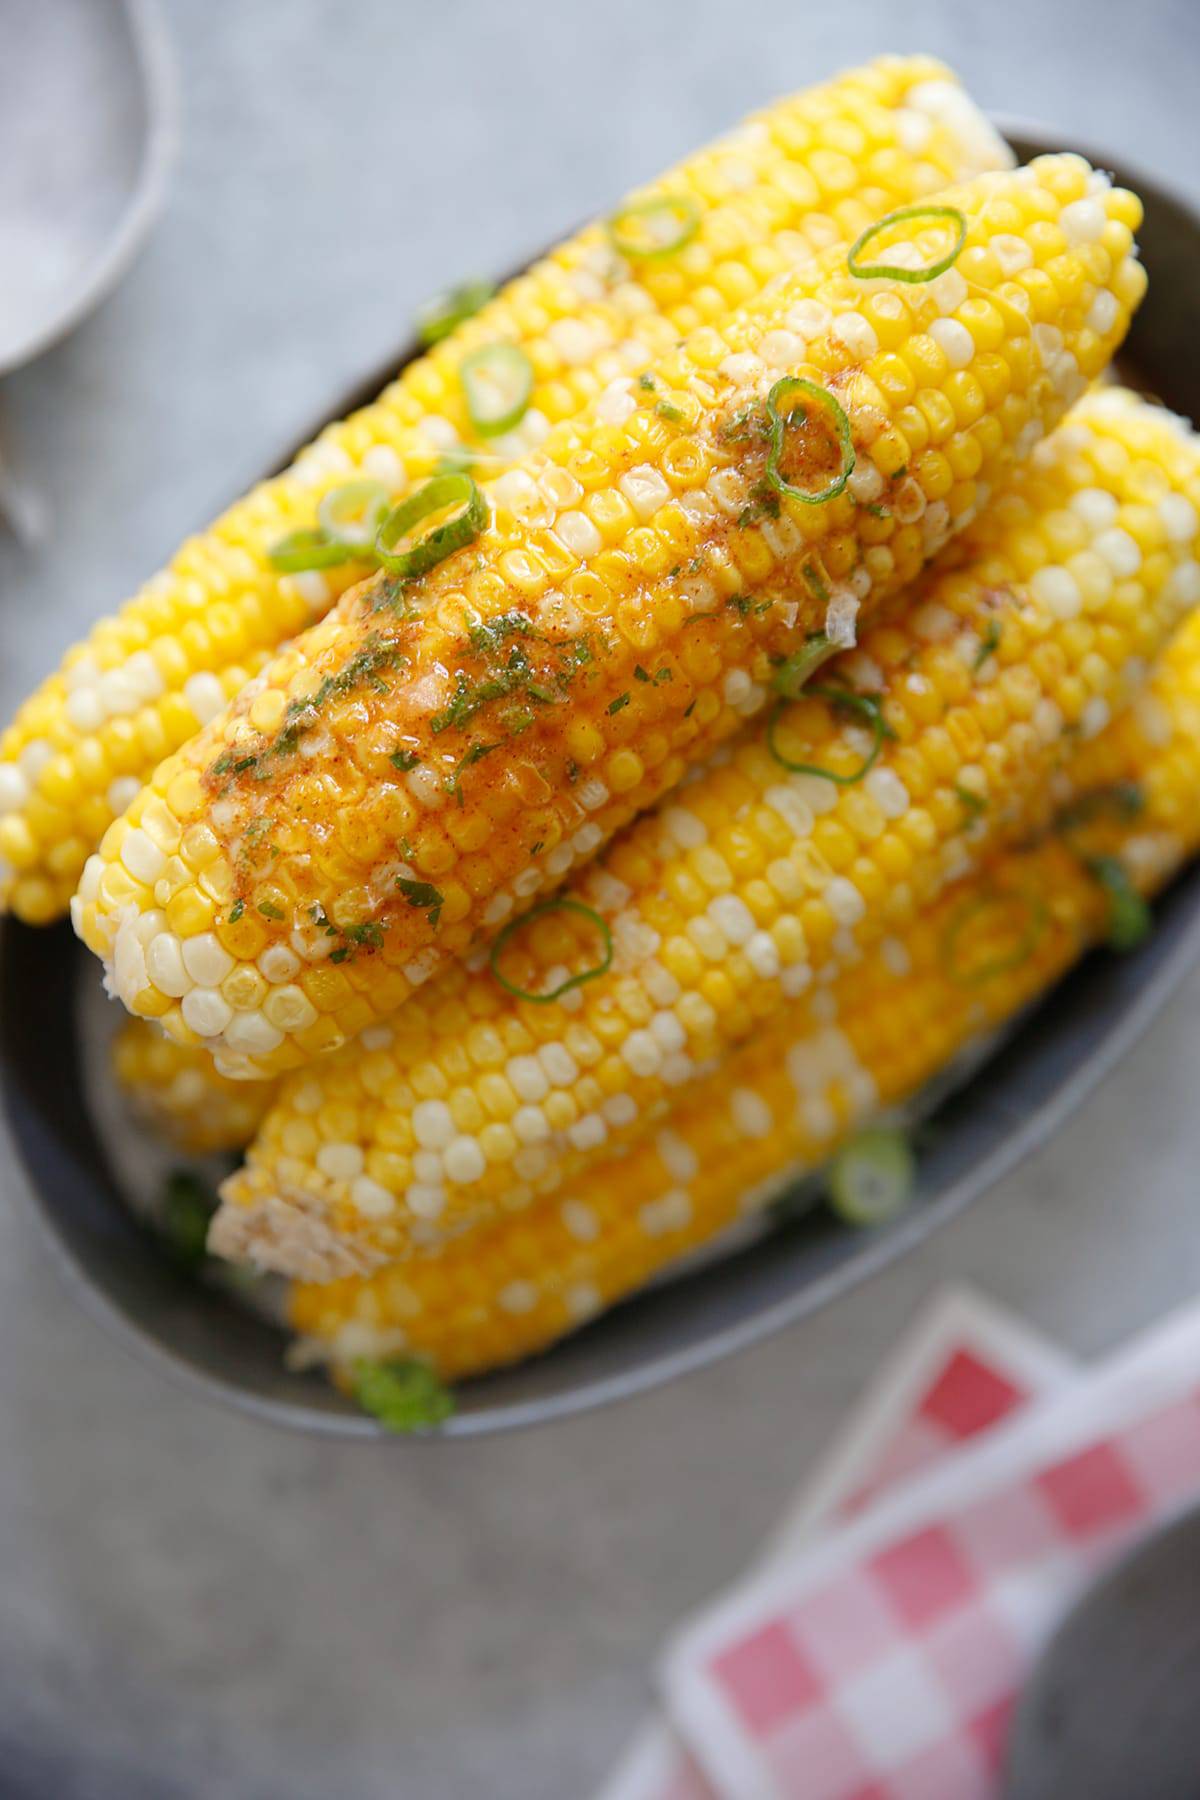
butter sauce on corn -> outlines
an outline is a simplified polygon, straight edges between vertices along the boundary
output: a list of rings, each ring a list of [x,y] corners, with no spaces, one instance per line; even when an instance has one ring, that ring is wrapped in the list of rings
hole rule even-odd
[[[477,444],[462,376],[464,357],[500,342],[528,355],[535,379],[517,430],[486,442],[489,470],[497,472],[612,383],[625,381],[684,333],[738,304],[777,274],[829,243],[854,235],[881,213],[984,169],[1007,166],[1011,155],[948,72],[930,58],[884,58],[769,107],[644,190],[646,199],[669,191],[692,208],[698,225],[686,251],[665,264],[629,262],[616,252],[603,224],[590,225],[485,305],[486,293],[450,318],[437,348],[410,366],[375,402],[327,430],[283,474],[259,485],[181,550],[116,616],[101,620],[24,705],[0,739],[0,905],[30,923],[47,923],[64,911],[88,856],[160,762],[219,712],[280,644],[322,615],[363,566],[286,574],[272,564],[271,549],[295,531],[312,531],[321,499],[351,478],[375,479],[395,499],[429,474],[442,456]]]
[[[537,1353],[772,1199],[829,1155],[879,1109],[907,1102],[960,1055],[1038,998],[1106,928],[1107,900],[1073,837],[1056,833],[1027,848],[1008,851],[946,893],[897,937],[886,940],[837,982],[793,1000],[787,1013],[698,1084],[660,1127],[621,1156],[611,1154],[573,1185],[571,1193],[482,1227],[431,1255],[361,1276],[292,1286],[288,1320],[301,1336],[296,1362],[331,1361],[338,1373],[359,1357],[418,1356],[452,1381]],[[1089,829],[1092,846],[1120,859],[1132,884],[1147,894],[1159,889],[1200,842],[1200,620],[1193,617],[1169,651],[1145,697],[1081,750],[1073,775],[1081,790],[1095,794],[1136,785],[1142,802],[1135,817],[1103,808]],[[995,957],[992,974],[949,967],[946,943],[963,918],[981,906],[1009,905],[1040,921],[1021,956]]]
[[[73,913],[79,934],[105,960],[112,991],[184,1042],[209,1042],[225,1073],[263,1077],[310,1060],[394,1010],[438,968],[496,930],[651,802],[765,702],[772,658],[791,653],[814,628],[840,643],[978,511],[981,497],[1032,448],[1109,359],[1145,286],[1131,246],[1140,206],[1074,156],[985,177],[938,198],[964,222],[956,263],[932,281],[857,281],[838,246],[721,323],[702,327],[635,385],[609,396],[484,490],[490,521],[475,541],[408,588],[381,580],[351,593],[177,756],[168,758],[87,865]],[[945,251],[940,221],[888,247],[915,272]],[[824,392],[829,406],[799,406],[785,429],[765,431],[776,395],[791,387]],[[854,451],[830,443],[829,420],[845,413]]]
[[[959,568],[935,576],[824,673],[820,700],[801,696],[812,767],[841,772],[845,784],[780,769],[761,727],[643,819],[525,928],[519,958],[504,945],[494,967],[520,976],[502,991],[480,970],[450,969],[359,1045],[286,1081],[243,1167],[227,1182],[213,1245],[289,1270],[289,1214],[310,1270],[324,1229],[329,1269],[371,1266],[575,1182],[582,1168],[659,1115],[721,1053],[764,1025],[804,990],[906,923],[999,839],[1023,828],[1033,801],[1084,738],[1094,737],[1129,697],[1186,611],[1200,601],[1200,441],[1167,412],[1110,388],[1088,396],[964,537]],[[823,697],[868,688],[890,738],[861,782],[871,735]],[[587,981],[548,1007],[514,995],[561,992],[581,966]],[[594,923],[606,934],[612,971],[604,973]]]

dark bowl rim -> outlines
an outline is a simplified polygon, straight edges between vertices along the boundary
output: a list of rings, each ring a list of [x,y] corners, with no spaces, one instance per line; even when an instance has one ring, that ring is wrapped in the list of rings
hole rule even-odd
[[[737,1323],[716,1330],[678,1350],[648,1356],[637,1368],[579,1383],[568,1391],[455,1414],[435,1432],[415,1434],[417,1441],[473,1439],[575,1416],[646,1392],[752,1346],[880,1272],[987,1191],[1045,1143],[1139,1039],[1200,956],[1200,909],[1095,1047],[1035,1110],[920,1211],[874,1238],[863,1238],[859,1254]],[[280,1428],[345,1439],[397,1442],[360,1411],[333,1411],[253,1393],[236,1382],[201,1369],[106,1296],[67,1240],[39,1185],[16,1117],[12,1084],[3,1083],[3,1104],[24,1177],[16,1185],[67,1285],[92,1317],[129,1351],[196,1395]],[[1121,179],[1178,209],[1200,234],[1200,206],[1169,182],[1103,150],[1074,140],[1071,144],[1097,168],[1119,168]],[[420,351],[412,340],[382,368],[360,379],[337,408],[271,467],[282,468],[328,422],[372,398]],[[1058,136],[1038,121],[1001,113],[988,116],[1023,159],[1043,153],[1059,143]]]

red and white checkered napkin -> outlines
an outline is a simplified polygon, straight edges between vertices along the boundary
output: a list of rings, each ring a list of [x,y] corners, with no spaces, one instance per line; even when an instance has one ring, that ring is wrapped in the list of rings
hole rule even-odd
[[[668,1653],[662,1673],[669,1713],[717,1794],[743,1800],[978,1800],[996,1793],[1009,1712],[1032,1657],[1090,1571],[1135,1532],[1200,1491],[1200,1308],[1177,1317],[1108,1363],[875,1505],[840,1531],[759,1575],[684,1630]]]
[[[956,1289],[943,1293],[889,1357],[886,1369],[857,1407],[818,1470],[797,1495],[765,1554],[764,1566],[777,1567],[826,1530],[987,1431],[1031,1401],[1061,1386],[1075,1371],[1068,1359],[1029,1329],[971,1290]],[[685,1745],[664,1719],[653,1719],[643,1727],[596,1800],[712,1800],[715,1791]]]

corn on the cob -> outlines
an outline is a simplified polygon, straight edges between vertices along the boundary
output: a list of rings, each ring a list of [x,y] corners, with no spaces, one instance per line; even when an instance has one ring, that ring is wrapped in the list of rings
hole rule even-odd
[[[630,377],[683,333],[718,315],[813,250],[859,233],[874,217],[984,169],[1007,166],[1009,153],[946,70],[928,58],[885,58],[769,108],[644,191],[641,202],[667,193],[693,210],[696,232],[679,257],[628,263],[595,224],[564,244],[413,366],[373,404],[324,432],[287,472],[261,485],[193,540],[116,617],[103,620],[26,703],[0,741],[0,904],[31,923],[46,923],[65,909],[87,856],[160,761],[217,712],[274,647],[322,615],[363,567],[281,576],[268,559],[272,544],[295,528],[312,526],[320,497],[351,476],[380,479],[397,498],[447,451],[476,442],[459,373],[465,355],[497,341],[522,347],[534,366],[529,408],[516,431],[488,441],[489,468],[502,468],[553,423],[570,416],[610,382]]]
[[[860,648],[831,665],[820,694],[868,689],[885,740],[854,714],[839,724],[827,697],[802,702],[813,720],[799,744],[760,728],[655,813],[638,820],[567,892],[582,910],[555,909],[519,933],[521,955],[505,950],[494,962],[527,995],[545,994],[594,958],[600,921],[615,944],[611,969],[552,1004],[512,997],[489,974],[451,968],[360,1045],[286,1080],[243,1168],[225,1185],[226,1207],[213,1241],[254,1251],[257,1214],[271,1200],[270,1255],[287,1265],[285,1194],[310,1268],[318,1221],[362,1263],[403,1256],[414,1232],[427,1245],[477,1219],[571,1185],[585,1164],[642,1129],[711,1059],[765,1025],[804,988],[904,924],[1007,832],[1022,829],[1031,803],[1083,735],[1094,736],[1122,704],[1200,592],[1200,442],[1168,414],[1116,389],[1089,396],[964,537],[964,566],[919,586],[913,605],[868,631]],[[836,772],[845,784],[781,768],[768,747],[782,738],[793,759]]]
[[[909,1100],[961,1051],[993,1031],[1046,989],[1104,929],[1107,902],[1072,834],[1007,853],[948,892],[899,939],[889,940],[831,987],[802,999],[762,1037],[738,1050],[686,1098],[658,1134],[588,1172],[566,1200],[548,1202],[470,1233],[438,1254],[359,1277],[292,1287],[288,1314],[306,1352],[346,1367],[357,1357],[420,1356],[450,1380],[485,1371],[538,1351],[636,1288],[825,1160],[850,1131],[879,1108]],[[1144,706],[1132,708],[1081,753],[1077,774],[1102,795],[1108,783],[1139,784],[1143,807],[1133,821],[1114,810],[1098,820],[1096,849],[1121,855],[1130,878],[1144,892],[1154,891],[1200,843],[1200,621],[1192,620],[1168,656]]]
[[[72,915],[120,998],[183,1041],[210,1043],[225,1073],[264,1076],[304,1063],[393,1010],[447,958],[459,956],[656,798],[766,700],[772,658],[794,654],[814,629],[836,645],[973,516],[985,491],[1027,453],[1109,358],[1145,285],[1131,246],[1139,202],[1067,155],[948,191],[931,224],[902,220],[908,239],[882,252],[929,273],[946,265],[947,213],[957,222],[957,261],[933,280],[858,280],[842,247],[776,283],[722,328],[703,327],[631,391],[560,431],[454,519],[479,537],[409,584],[379,580],[352,592],[179,755],[168,759],[88,863]],[[800,391],[811,409],[799,433],[783,417]]]
[[[218,1074],[207,1052],[176,1044],[147,1021],[129,1019],[112,1040],[112,1065],[115,1078],[136,1118],[157,1137],[190,1156],[242,1149],[250,1142],[273,1098],[276,1084],[233,1081]]]

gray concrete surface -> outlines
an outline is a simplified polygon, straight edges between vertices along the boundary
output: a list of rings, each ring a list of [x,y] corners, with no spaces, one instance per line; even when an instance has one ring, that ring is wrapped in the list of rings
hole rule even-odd
[[[180,1395],[108,1342],[59,1287],[24,1216],[0,1206],[0,1791],[16,1800],[276,1800],[564,1800],[588,1794],[640,1717],[653,1651],[674,1621],[743,1565],[849,1403],[917,1307],[947,1278],[973,1279],[1079,1350],[1095,1352],[1196,1290],[1200,1273],[1196,1170],[1200,1144],[1192,1065],[1200,981],[1196,982],[1052,1147],[907,1262],[816,1320],[671,1389],[575,1423],[480,1445],[362,1449],[289,1439]],[[881,48],[935,50],[958,64],[988,105],[1053,120],[1200,191],[1195,105],[1200,29],[1192,0],[1151,0],[1119,11],[1087,0],[1006,0],[1004,5],[763,0],[487,6],[484,0],[175,0],[168,12],[183,67],[183,150],[167,216],[126,285],[72,341],[6,385],[1,397],[17,452],[48,492],[58,526],[50,548],[29,557],[0,542],[0,712],[6,710],[73,637],[307,424],[331,392],[389,352],[420,297],[458,273],[503,267],[772,93]],[[0,1145],[0,1192],[20,1180]]]

